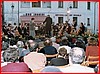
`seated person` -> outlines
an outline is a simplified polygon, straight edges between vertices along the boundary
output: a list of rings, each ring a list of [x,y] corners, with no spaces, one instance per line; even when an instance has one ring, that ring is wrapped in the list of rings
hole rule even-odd
[[[52,55],[57,54],[57,52],[56,48],[52,46],[52,41],[49,39],[47,39],[44,43],[45,47],[43,47],[40,51],[40,53],[42,53],[46,55]],[[49,61],[53,58],[55,57],[49,58],[51,57],[47,58],[47,61]]]
[[[94,37],[90,37],[88,40],[88,46],[86,48],[86,61],[99,61],[99,58],[95,58],[91,59],[93,58],[89,59],[88,60],[89,56],[93,56],[95,56],[93,57],[98,56],[99,56],[99,51],[98,42]],[[96,65],[89,65],[89,66],[94,68]]]
[[[69,41],[68,41],[67,37],[62,37],[62,42],[61,42],[62,44],[63,45],[59,47],[57,51],[59,51],[60,48],[65,48],[67,50],[67,54],[68,56],[71,49],[72,48],[68,46]],[[70,60],[70,56],[69,59],[69,63],[71,63]]]
[[[59,51],[60,48],[64,47],[67,51],[68,55],[71,49],[71,46],[70,48],[68,44],[69,44],[68,38],[67,40],[67,37],[63,37],[62,40],[61,44],[62,42],[62,44],[58,49],[57,51]]]
[[[85,54],[84,49],[77,47],[73,47],[75,48],[72,48],[69,54],[70,58],[71,56],[71,62],[73,63],[68,66],[64,68],[59,68],[62,72],[69,73],[94,73],[94,69],[86,66],[82,66],[81,64],[82,64],[85,58]]]
[[[19,41],[18,40],[17,45],[19,52],[19,58],[28,54],[29,53],[30,53],[29,49],[24,48],[25,46],[23,41]]]
[[[59,52],[58,55],[58,57],[56,58],[51,59],[50,64],[50,65],[55,66],[63,66],[69,64],[69,58],[68,60],[67,50],[64,48],[60,48],[58,52]]]
[[[27,65],[23,62],[19,63],[18,60],[18,56],[19,54],[17,49],[15,48],[8,48],[8,49],[4,51],[3,56],[5,66],[4,64],[1,69],[1,72],[30,72],[30,70]],[[5,63],[6,63],[7,64],[5,64]]]
[[[56,43],[56,37],[52,37],[50,38],[52,42],[52,46],[53,46],[57,49],[58,49],[60,45]]]
[[[90,37],[88,40],[88,46],[86,48],[86,58],[88,58],[88,56],[99,56],[99,47],[97,45],[97,41],[94,37]],[[95,59],[93,60],[97,60],[99,59]]]
[[[75,42],[75,46],[73,47],[79,47],[84,49],[84,51],[86,51],[86,47],[85,44],[81,38],[78,38]]]
[[[38,46],[34,46],[35,44],[36,43],[32,43],[31,50],[31,51],[28,55],[24,56],[24,61],[32,71],[33,73],[35,69],[36,70],[39,70],[45,67],[46,63],[46,56],[44,54],[40,53],[37,52],[37,48],[36,47]],[[33,46],[33,47],[32,48],[32,46]]]

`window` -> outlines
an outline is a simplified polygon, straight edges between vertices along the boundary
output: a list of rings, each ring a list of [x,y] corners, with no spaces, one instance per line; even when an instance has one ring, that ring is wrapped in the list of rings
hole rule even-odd
[[[29,8],[30,6],[30,2],[21,2],[21,8]]]
[[[43,1],[42,3],[42,7],[45,8],[51,8],[51,2]]]
[[[73,24],[76,26],[77,26],[78,17],[73,17],[73,21],[77,21]]]
[[[73,2],[73,8],[78,8],[78,2],[74,1]]]
[[[58,23],[63,23],[63,17],[58,17]]]
[[[35,2],[32,2],[32,7],[41,7],[41,2],[39,1]]]
[[[90,26],[90,18],[87,18],[87,26]]]
[[[59,1],[58,4],[58,8],[63,8],[63,1]]]
[[[90,10],[90,6],[91,6],[89,1],[88,3],[87,1],[87,10]]]

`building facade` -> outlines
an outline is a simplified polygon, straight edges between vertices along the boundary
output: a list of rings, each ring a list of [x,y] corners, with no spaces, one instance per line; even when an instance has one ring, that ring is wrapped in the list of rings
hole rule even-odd
[[[89,30],[90,28],[92,33],[97,33],[98,27],[98,23],[99,25],[98,21],[99,17],[98,16],[99,12],[98,11],[99,3],[97,2],[78,1],[79,2],[71,1],[48,1],[50,2],[44,1],[36,1],[30,2],[14,1],[4,1],[4,21],[8,23],[21,23],[23,19],[20,17],[25,16],[45,16],[50,15],[52,17],[53,21],[54,24],[59,23],[65,23],[65,21],[69,21],[69,23],[72,23],[73,19],[77,21],[78,28],[80,24],[82,22],[83,22],[85,26],[85,28],[86,26]],[[30,21],[30,18],[29,19]]]

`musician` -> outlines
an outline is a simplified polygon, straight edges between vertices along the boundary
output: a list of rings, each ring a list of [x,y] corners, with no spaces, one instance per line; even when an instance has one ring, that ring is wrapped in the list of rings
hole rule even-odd
[[[73,34],[76,34],[76,30],[73,24],[71,27],[71,32],[69,33]]]
[[[29,27],[29,35],[35,38],[35,25],[34,18],[31,18],[30,24]]]
[[[73,20],[73,25],[76,31],[77,22],[75,21],[77,20]]]
[[[53,26],[53,36],[57,36],[58,35],[59,27],[58,29],[58,24],[54,25]]]
[[[69,35],[71,31],[71,27],[69,23],[68,22],[67,20],[65,24],[66,24],[66,31]]]
[[[85,30],[85,27],[81,21],[80,26],[80,27],[78,31],[78,35],[80,35],[84,34]]]
[[[63,36],[64,32],[65,30],[66,32],[66,24],[63,24],[63,25],[60,30],[58,34],[61,36]]]

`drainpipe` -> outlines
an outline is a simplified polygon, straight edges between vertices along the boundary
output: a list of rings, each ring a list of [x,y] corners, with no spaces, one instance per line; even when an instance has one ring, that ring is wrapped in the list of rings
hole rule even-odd
[[[95,2],[94,5],[94,33],[95,35],[95,31],[96,19],[96,3],[98,2]]]
[[[19,0],[18,2],[18,26],[19,24]]]

